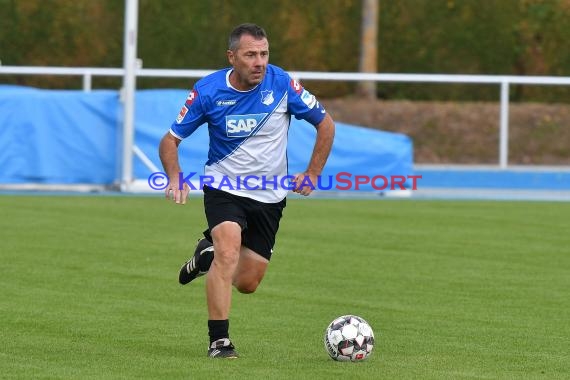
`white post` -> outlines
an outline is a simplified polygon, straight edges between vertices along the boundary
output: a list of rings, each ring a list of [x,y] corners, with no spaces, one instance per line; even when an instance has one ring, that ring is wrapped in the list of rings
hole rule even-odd
[[[506,169],[508,164],[508,158],[509,120],[509,83],[505,80],[501,82],[500,110],[500,125],[499,148],[499,165],[501,169]]]
[[[138,0],[125,0],[125,19],[124,42],[124,75],[123,84],[124,104],[123,139],[121,182],[121,190],[125,192],[133,181],[133,154],[134,132],[135,90],[136,90],[137,40],[138,8]]]
[[[92,74],[90,71],[86,71],[84,75],[83,76],[83,91],[86,92],[90,92],[92,88]]]

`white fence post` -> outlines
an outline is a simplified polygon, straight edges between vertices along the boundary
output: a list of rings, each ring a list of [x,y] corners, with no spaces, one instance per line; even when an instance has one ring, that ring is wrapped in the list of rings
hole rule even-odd
[[[83,75],[83,91],[86,92],[90,92],[92,89],[92,74],[90,71],[86,71]]]
[[[501,81],[500,108],[500,120],[499,143],[499,165],[501,169],[506,169],[508,165],[508,156],[509,124],[509,82],[506,80]]]
[[[126,191],[133,180],[133,156],[134,134],[134,122],[135,100],[137,60],[136,58],[137,50],[137,35],[138,13],[138,0],[125,0],[126,9],[125,24],[124,47],[124,76],[123,80],[124,98],[124,107],[123,142],[121,173],[121,190]]]

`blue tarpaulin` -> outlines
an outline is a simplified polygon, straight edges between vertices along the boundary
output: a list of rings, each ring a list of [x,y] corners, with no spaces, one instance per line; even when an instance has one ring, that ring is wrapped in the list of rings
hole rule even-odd
[[[112,184],[120,176],[122,108],[117,91],[107,90],[83,91],[44,90],[13,86],[0,86],[0,183],[85,184]],[[349,180],[353,183],[356,176],[366,177],[383,176],[387,178],[396,175],[405,177],[412,174],[413,166],[412,140],[405,135],[368,129],[337,122],[336,136],[332,152],[323,174],[324,178],[335,178],[342,172],[345,188]],[[158,143],[177,115],[188,94],[186,90],[138,90],[135,99],[135,144],[159,169]],[[306,168],[314,143],[315,129],[309,123],[293,119],[289,131],[288,161],[290,174],[301,172]],[[207,158],[208,142],[207,128],[203,126],[180,144],[181,165],[184,171],[202,173]],[[138,158],[134,157],[134,178],[146,180],[152,172]],[[373,190],[370,185],[363,185],[360,190]]]

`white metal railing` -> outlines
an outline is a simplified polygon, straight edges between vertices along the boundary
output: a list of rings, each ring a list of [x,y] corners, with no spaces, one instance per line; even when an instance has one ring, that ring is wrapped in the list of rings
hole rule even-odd
[[[566,86],[570,85],[570,77],[536,76],[479,75],[425,74],[400,74],[321,72],[311,72],[291,71],[290,75],[297,79],[333,81],[360,81],[393,82],[483,84],[498,84],[500,88],[499,151],[499,167],[505,169],[508,165],[509,111],[509,90],[511,84],[542,85],[561,85]],[[92,76],[114,76],[121,77],[125,75],[125,70],[121,68],[96,68],[86,67],[82,68],[52,67],[46,67],[0,66],[0,74],[51,75],[83,76],[83,91],[90,91],[92,87]],[[138,67],[135,71],[136,77],[160,77],[201,78],[211,73],[215,70],[156,69],[142,69],[139,61]]]

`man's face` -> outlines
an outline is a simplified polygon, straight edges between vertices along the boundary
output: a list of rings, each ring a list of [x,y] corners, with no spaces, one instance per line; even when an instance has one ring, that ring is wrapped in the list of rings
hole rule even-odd
[[[228,60],[233,67],[236,81],[234,84],[238,90],[248,90],[258,85],[263,79],[265,75],[269,56],[269,51],[268,42],[266,38],[258,40],[252,36],[246,34],[241,36],[238,49],[235,51],[227,50]]]

